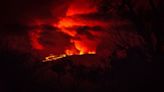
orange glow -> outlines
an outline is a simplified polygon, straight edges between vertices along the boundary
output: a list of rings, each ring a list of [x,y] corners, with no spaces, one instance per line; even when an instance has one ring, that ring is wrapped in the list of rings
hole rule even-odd
[[[68,0],[69,3],[62,5],[58,4],[59,6],[57,10],[55,5],[54,9],[52,10],[54,15],[47,19],[46,16],[49,16],[49,11],[48,14],[44,17],[39,17],[39,19],[31,21],[34,23],[29,23],[29,25],[32,30],[29,31],[29,34],[31,42],[33,49],[40,50],[39,53],[41,53],[43,57],[44,56],[48,54],[56,54],[54,55],[47,56],[43,62],[60,59],[61,58],[68,56],[76,55],[91,54],[97,54],[98,56],[99,52],[102,56],[103,57],[107,57],[112,54],[112,49],[115,48],[115,44],[120,44],[121,39],[124,35],[124,30],[127,30],[125,29],[121,29],[125,26],[130,23],[131,26],[131,22],[126,19],[125,20],[119,17],[115,16],[115,11],[110,15],[107,14],[109,13],[104,13],[98,8],[102,8],[98,4],[104,0]],[[133,42],[138,42],[139,44],[139,40],[137,41],[134,39],[128,39],[126,38],[122,40],[126,40],[133,43],[131,44],[134,45]],[[120,33],[121,37],[117,36],[115,36],[117,31],[121,30]],[[124,53],[123,52],[119,52],[121,58],[122,57],[120,53]],[[115,28],[119,26],[119,29]],[[103,15],[106,14],[108,15]],[[128,34],[127,37],[129,36]],[[118,43],[117,42],[118,39]]]
[[[73,55],[75,53],[71,50],[67,49],[66,51],[65,49],[65,53],[68,55]]]
[[[60,19],[60,21],[58,22],[59,23],[54,25],[61,29],[60,31],[68,35],[73,37],[74,36],[76,35],[76,31],[75,30],[71,30],[67,29],[70,28],[74,26],[75,24],[73,20],[67,18],[64,18]]]
[[[66,57],[66,54],[63,54],[58,56],[56,55],[51,55],[44,58],[46,59],[42,60],[42,62],[46,62],[50,61],[55,60]]]
[[[65,54],[70,55],[75,55],[79,53],[79,51],[75,48],[69,48],[65,50]]]
[[[48,62],[48,61],[58,60],[58,59],[64,58],[64,57],[67,57],[67,56],[72,56],[72,54],[69,54],[69,55],[66,54],[63,54],[58,56],[57,55],[52,55],[52,54],[46,57],[46,56],[44,60],[42,60],[42,62]],[[97,54],[95,52],[90,52],[86,54]],[[79,53],[79,54],[77,54],[77,55],[84,55],[84,53]],[[75,55],[76,55],[76,54]]]
[[[76,24],[74,22],[72,19],[68,18],[63,18],[59,21],[58,26],[59,28],[66,27],[71,27]]]
[[[96,39],[90,39],[87,34],[82,34],[78,32],[78,28],[81,27],[86,27],[84,26],[91,27],[99,26],[103,27],[108,25],[102,21],[100,21],[96,19],[91,19],[83,17],[83,15],[91,14],[95,14],[93,13],[97,12],[97,6],[96,8],[95,3],[93,0],[92,2],[87,0],[74,0],[69,6],[65,14],[65,16],[59,17],[58,16],[58,20],[59,21],[49,25],[53,25],[55,28],[59,29],[55,31],[59,31],[63,33],[69,37],[68,39],[70,40],[70,44],[68,47],[64,48],[63,49],[60,54],[56,55],[51,55],[47,56],[43,62],[60,59],[61,58],[68,56],[75,55],[92,54],[96,54],[96,48],[99,43],[100,42]],[[45,50],[50,49],[43,46],[43,45],[39,43],[39,41],[41,33],[45,30],[40,30],[42,31],[37,31],[31,32],[31,36],[32,44],[35,49]],[[87,29],[88,34],[94,35],[96,34],[91,33],[91,29]],[[84,31],[86,30],[82,30],[80,31]],[[56,42],[55,44],[57,44]]]
[[[105,24],[105,23],[97,21],[91,20],[87,20],[82,18],[71,16],[66,16],[64,17],[59,19],[59,22],[54,25],[55,26],[59,28],[61,30],[58,30],[72,37],[72,39],[70,39],[70,42],[73,43],[76,50],[72,49],[73,48],[68,48],[65,50],[65,54],[70,55],[79,55],[93,53],[91,54],[96,53],[96,47],[99,42],[97,40],[95,41],[90,39],[85,36],[87,35],[83,36],[82,36],[78,34],[76,29],[73,29],[79,26],[82,27],[80,26],[84,27],[82,26],[87,26],[91,27],[99,25],[102,26],[106,25]],[[68,9],[68,13],[69,11],[71,9]],[[81,39],[76,39],[76,38],[80,38]],[[73,13],[76,14],[76,13],[77,12]],[[86,14],[85,11],[84,14]]]
[[[97,21],[91,20],[87,20],[77,16],[75,15],[83,15],[96,12],[97,8],[90,3],[85,3],[89,1],[85,0],[79,0],[74,2],[73,2],[69,7],[67,11],[65,16],[60,18],[59,19],[58,23],[54,23],[54,26],[60,29],[57,31],[63,32],[63,33],[72,37],[70,40],[70,43],[74,44],[73,45],[72,47],[68,48],[65,49],[65,53],[63,55],[55,56],[48,56],[48,60],[47,58],[44,59],[48,61],[51,60],[55,60],[64,56],[78,55],[89,54],[96,54],[96,47],[98,42],[90,39],[85,36],[82,36],[77,33],[76,27],[91,26],[89,27],[100,25],[104,25],[104,23]],[[49,59],[52,57],[54,59]]]
[[[96,52],[92,51],[90,52],[87,53],[89,54],[96,54]]]

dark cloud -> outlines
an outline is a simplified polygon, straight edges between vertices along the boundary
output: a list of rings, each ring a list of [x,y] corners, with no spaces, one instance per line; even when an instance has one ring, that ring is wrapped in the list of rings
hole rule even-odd
[[[73,45],[70,43],[70,39],[71,37],[61,32],[57,31],[59,29],[55,28],[51,29],[53,28],[44,28],[42,33],[40,34],[40,38],[38,40],[40,43],[41,44],[43,45],[46,51],[45,53],[49,54],[47,53],[59,54],[63,54],[66,47],[71,46],[69,45]]]
[[[13,23],[17,21],[29,20],[31,18],[39,18],[46,19],[51,18],[55,15],[59,15],[63,13],[64,9],[64,8],[67,9],[67,8],[65,8],[68,1],[62,0],[2,0],[0,3],[1,16],[0,14],[1,23]],[[60,9],[56,11],[54,9],[55,14],[52,14],[53,10],[52,8],[56,9],[61,6],[64,7],[62,11],[62,8],[58,8]]]

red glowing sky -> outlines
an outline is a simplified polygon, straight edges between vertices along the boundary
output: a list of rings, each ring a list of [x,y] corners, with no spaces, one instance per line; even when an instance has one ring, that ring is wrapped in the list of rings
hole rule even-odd
[[[111,51],[111,49],[115,48],[115,42],[119,39],[119,40],[123,38],[117,38],[116,39],[113,35],[117,32],[115,32],[114,26],[128,25],[131,26],[129,21],[122,19],[111,19],[107,18],[104,20],[103,16],[99,16],[97,15],[99,14],[97,6],[99,2],[95,2],[87,0],[74,0],[74,1],[64,4],[57,8],[53,8],[53,3],[50,10],[54,16],[56,13],[57,18],[46,18],[48,19],[42,18],[34,19],[35,21],[30,22],[32,26],[36,26],[38,27],[34,29],[30,31],[29,30],[29,35],[31,42],[32,47],[36,50],[42,51],[51,54],[81,54],[86,54],[91,52],[95,52],[96,53],[98,51],[106,53]],[[122,34],[122,37],[124,37],[128,35],[134,37],[134,41],[136,38],[135,45],[137,45],[141,44],[139,36],[138,36],[132,31],[134,30],[130,28],[131,32],[127,32],[123,31],[126,29],[120,29],[118,30],[123,30],[121,34]],[[51,30],[43,28],[44,25],[48,25],[53,27],[54,29]],[[124,38],[125,39],[132,45],[135,42],[132,40],[128,40],[128,38]],[[91,16],[97,16],[99,17],[93,17]],[[58,11],[61,9],[61,12]],[[110,15],[106,15],[107,17]],[[63,9],[66,8],[68,9]]]
[[[21,6],[13,6],[17,4],[10,4],[7,3],[9,8],[12,12],[7,12],[5,16],[13,15],[7,18],[3,18],[1,22],[5,22],[6,23],[10,21],[19,20],[19,23],[26,26],[25,30],[21,31],[15,32],[16,36],[10,37],[18,40],[17,42],[9,41],[11,43],[9,48],[13,48],[18,50],[23,48],[23,50],[29,49],[35,52],[40,53],[44,55],[55,54],[59,55],[62,54],[81,54],[86,53],[95,52],[103,56],[108,56],[116,48],[116,44],[120,44],[122,39],[129,46],[140,46],[143,42],[142,37],[137,34],[134,30],[132,23],[127,19],[116,16],[114,11],[110,8],[104,12],[100,7],[101,5],[105,0],[53,0],[48,2],[43,0],[39,1],[39,4],[37,0],[34,2],[26,1],[21,1],[19,2]],[[118,4],[119,1],[111,6],[113,7]],[[19,37],[22,35],[23,39],[21,41]],[[5,39],[8,39],[9,35],[8,33]],[[18,29],[12,29],[9,31],[14,31]],[[141,5],[144,9],[142,10],[146,9],[148,9]],[[19,35],[17,34],[22,32],[23,34]],[[26,41],[26,45],[31,45],[29,46],[24,46]],[[17,46],[16,47],[17,43],[22,45]],[[119,33],[121,37],[117,35]],[[10,9],[9,4],[11,7]],[[128,39],[133,38],[134,39]]]

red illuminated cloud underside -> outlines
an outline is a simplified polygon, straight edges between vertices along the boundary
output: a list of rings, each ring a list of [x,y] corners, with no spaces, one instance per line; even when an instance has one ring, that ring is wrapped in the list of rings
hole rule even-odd
[[[115,48],[115,44],[118,42],[119,44],[119,40],[122,40],[121,36],[120,38],[115,37],[115,34],[117,30],[114,29],[114,26],[128,25],[128,21],[123,20],[119,19],[105,19],[100,16],[98,17],[89,17],[90,15],[94,16],[92,15],[98,16],[95,14],[98,14],[97,2],[93,2],[86,0],[75,0],[69,4],[66,11],[64,16],[58,16],[58,21],[56,21],[48,23],[48,25],[53,27],[57,29],[48,30],[43,29],[42,24],[47,24],[41,19],[39,19],[40,23],[38,24],[36,23],[35,25],[39,25],[39,28],[36,29],[29,32],[29,34],[33,48],[37,50],[46,51],[50,53],[48,54],[69,55],[79,55],[84,54],[95,53],[98,51],[103,53],[103,55],[105,50],[105,54],[109,54],[110,53],[107,53],[112,51],[111,47],[112,48]],[[124,30],[120,33],[123,38],[124,36],[124,40],[128,41],[128,44],[130,44],[130,46],[135,45],[135,46],[141,44],[140,39],[140,38],[137,34],[132,31],[131,32],[127,32],[123,31],[126,29],[122,29]],[[46,44],[46,42],[40,41],[41,39],[46,40],[52,41]],[[50,35],[49,36],[45,36],[45,32],[50,33]],[[133,36],[134,40],[130,39],[127,38],[131,36]],[[63,35],[67,36],[67,38],[66,39]],[[64,37],[59,37],[59,36],[63,36]],[[56,14],[59,15],[61,14]],[[64,44],[67,43],[69,44]]]

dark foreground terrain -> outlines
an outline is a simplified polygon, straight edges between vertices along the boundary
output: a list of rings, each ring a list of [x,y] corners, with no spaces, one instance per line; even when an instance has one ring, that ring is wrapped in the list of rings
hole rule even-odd
[[[159,92],[162,88],[163,79],[162,74],[162,63],[158,62],[154,63],[155,62],[144,62],[141,57],[136,54],[131,54],[131,56],[123,59],[119,59],[113,58],[106,61],[101,60],[96,57],[96,55],[90,55],[74,56],[63,58],[59,60],[48,62],[42,63],[44,62],[27,62],[30,56],[25,54],[24,55],[20,54],[11,53],[11,52],[1,54],[1,64],[0,88],[0,92],[143,92],[154,91]],[[163,58],[160,59],[159,61]]]

